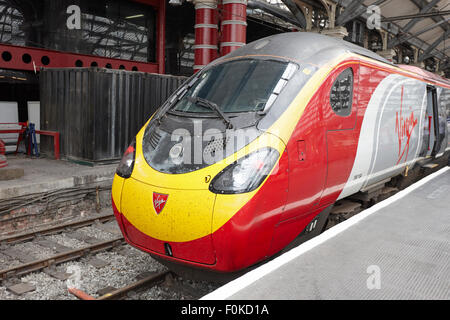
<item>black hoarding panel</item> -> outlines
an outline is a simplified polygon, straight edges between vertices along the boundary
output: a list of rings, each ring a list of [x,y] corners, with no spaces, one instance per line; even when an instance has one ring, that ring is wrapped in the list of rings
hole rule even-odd
[[[61,156],[68,159],[91,162],[107,162],[120,159],[125,149],[142,126],[162,104],[187,78],[181,77],[116,70],[92,68],[73,68],[56,69],[50,68],[41,70],[40,82],[41,102],[41,129],[60,132],[60,148]],[[41,136],[41,152],[48,154],[53,154],[53,142],[51,137]]]

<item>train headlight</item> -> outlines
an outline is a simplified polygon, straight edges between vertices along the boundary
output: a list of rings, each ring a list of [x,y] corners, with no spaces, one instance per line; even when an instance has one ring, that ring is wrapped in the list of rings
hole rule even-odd
[[[116,174],[123,178],[129,178],[131,175],[134,167],[135,153],[136,144],[134,139],[133,141],[130,145],[126,150],[116,170]]]
[[[244,193],[252,191],[259,187],[259,186],[269,174],[279,158],[279,152],[273,148],[267,147],[258,150],[236,161],[227,167],[214,178],[210,184],[209,188],[213,193],[228,194]]]

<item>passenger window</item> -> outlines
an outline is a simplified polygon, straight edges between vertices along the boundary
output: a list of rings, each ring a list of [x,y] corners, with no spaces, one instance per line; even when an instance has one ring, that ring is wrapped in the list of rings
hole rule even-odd
[[[351,114],[353,93],[353,73],[352,68],[347,68],[340,74],[333,84],[330,95],[330,104],[333,111],[339,116],[348,116]]]
[[[442,89],[442,91],[439,100],[441,105],[441,109],[447,112],[447,119],[450,119],[450,90],[448,89]]]

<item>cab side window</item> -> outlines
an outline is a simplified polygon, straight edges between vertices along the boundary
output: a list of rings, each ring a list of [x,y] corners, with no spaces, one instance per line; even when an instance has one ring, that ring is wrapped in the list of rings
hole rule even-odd
[[[330,104],[333,111],[339,116],[345,117],[350,115],[352,110],[353,90],[353,72],[352,68],[347,68],[339,75],[333,84],[331,89],[330,96]]]

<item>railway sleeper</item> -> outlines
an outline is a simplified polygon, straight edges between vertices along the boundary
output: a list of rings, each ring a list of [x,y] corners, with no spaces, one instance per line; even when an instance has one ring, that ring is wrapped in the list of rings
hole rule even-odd
[[[20,283],[9,286],[6,287],[7,290],[16,295],[21,295],[36,290],[36,286],[30,283],[25,282],[21,282],[23,283]]]
[[[27,274],[44,269],[48,267],[70,261],[76,260],[89,254],[93,254],[98,252],[110,250],[110,249],[123,243],[124,242],[123,238],[118,238],[106,241],[83,248],[79,249],[74,249],[70,251],[61,253],[49,258],[34,261],[17,266],[9,268],[10,269],[0,270],[0,280],[4,280],[12,276],[16,277]]]
[[[72,275],[69,273],[58,271],[54,265],[52,265],[44,269],[43,270],[44,273],[58,280],[65,281]]]

